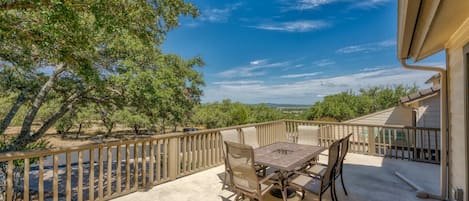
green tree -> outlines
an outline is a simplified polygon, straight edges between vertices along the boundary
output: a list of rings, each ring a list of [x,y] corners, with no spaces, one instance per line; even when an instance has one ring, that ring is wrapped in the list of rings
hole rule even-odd
[[[399,104],[400,97],[416,91],[418,87],[414,86],[410,86],[396,85],[397,86],[385,87],[374,87],[366,89],[360,89],[358,93],[351,91],[342,92],[337,94],[326,96],[323,101],[317,102],[305,113],[307,119],[317,120],[343,121],[396,106]]]
[[[137,112],[133,109],[129,108],[125,108],[123,109],[118,111],[113,115],[113,119],[118,123],[122,124],[133,129],[136,135],[141,134],[141,129],[143,128],[147,128],[151,125],[150,121],[147,116],[141,114],[141,113]]]
[[[178,25],[178,20],[180,15],[198,16],[198,11],[193,5],[182,0],[120,1],[109,1],[87,0],[78,2],[53,0],[39,1],[18,1],[8,0],[0,2],[0,41],[0,62],[3,66],[0,71],[10,71],[11,77],[19,77],[21,81],[16,84],[2,84],[1,90],[18,94],[18,98],[2,121],[0,131],[4,130],[5,125],[9,125],[19,108],[28,101],[31,103],[22,121],[22,126],[20,134],[9,147],[8,150],[20,150],[28,144],[37,140],[59,119],[77,105],[89,101],[95,101],[104,100],[111,95],[119,95],[109,81],[109,77],[125,73],[131,70],[148,68],[160,53],[159,47],[163,41],[166,33]],[[53,94],[58,104],[56,111],[49,115],[38,130],[32,131],[31,126],[41,108]]]

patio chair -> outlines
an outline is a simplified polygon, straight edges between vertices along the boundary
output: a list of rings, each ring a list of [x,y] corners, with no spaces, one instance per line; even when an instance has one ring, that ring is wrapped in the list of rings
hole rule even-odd
[[[257,131],[255,127],[248,127],[244,128],[241,128],[243,138],[244,142],[244,144],[252,146],[254,149],[260,147],[260,146],[257,135]]]
[[[289,185],[296,188],[302,192],[302,199],[304,199],[305,191],[308,191],[318,196],[320,201],[322,201],[322,196],[325,191],[330,188],[331,196],[332,200],[338,200],[335,191],[335,183],[334,177],[336,169],[338,163],[340,148],[340,142],[336,141],[329,147],[328,151],[329,155],[327,168],[326,168],[317,175],[311,175],[304,172],[295,172],[296,175],[294,175],[289,183]]]
[[[343,163],[348,152],[350,142],[350,138],[353,134],[352,133],[338,141],[340,145],[340,153],[335,172],[334,180],[336,180],[340,177],[341,178],[341,182],[345,195],[348,195],[347,191],[344,184],[343,175]],[[325,171],[325,169],[329,166],[326,164],[318,164],[304,171],[306,172],[313,175],[318,175]]]
[[[271,179],[277,174],[273,173],[265,177],[261,177],[256,173],[256,169],[254,163],[254,151],[251,146],[242,144],[225,141],[225,143],[227,150],[227,163],[230,169],[230,174],[231,180],[233,184],[233,189],[236,194],[235,200],[238,200],[240,196],[243,198],[246,196],[250,198],[260,200],[258,201],[263,201],[263,195],[268,192],[275,184]]]
[[[319,128],[318,126],[300,125],[298,127],[298,133],[297,144],[301,144],[310,145],[320,146],[319,135]],[[313,159],[300,168],[298,169],[303,169],[308,168],[316,163],[318,159],[318,157],[314,157]]]
[[[235,129],[232,129],[228,130],[224,130],[220,131],[221,137],[222,149],[223,153],[223,157],[225,164],[225,172],[223,181],[222,190],[226,189],[231,187],[232,185],[229,175],[230,170],[227,164],[226,157],[226,146],[224,142],[226,141],[231,142],[240,143],[240,137],[238,131]]]
[[[317,126],[299,125],[298,128],[298,138],[297,143],[300,144],[315,145],[320,146],[319,135],[319,127]]]

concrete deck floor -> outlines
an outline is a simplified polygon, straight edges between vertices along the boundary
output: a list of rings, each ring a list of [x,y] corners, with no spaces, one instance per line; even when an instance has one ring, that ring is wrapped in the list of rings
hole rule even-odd
[[[421,187],[428,192],[436,194],[439,192],[439,166],[437,165],[416,162],[412,162],[405,160],[384,158],[357,154],[348,154],[344,164],[344,180],[349,195],[345,196],[338,179],[336,188],[339,200],[354,201],[418,201],[423,199],[416,198],[416,194],[413,189],[393,174],[397,171]],[[115,199],[115,201],[152,201],[156,200],[161,201],[223,201],[234,200],[234,194],[227,190],[221,190],[222,183],[220,179],[224,171],[224,166],[219,166],[214,168],[181,178],[174,181],[156,186],[149,190],[134,193]],[[307,193],[304,200],[309,201],[318,199],[315,195]],[[272,196],[268,193],[263,197],[269,201],[281,200]],[[323,196],[323,200],[330,200],[330,192],[328,189]],[[290,201],[301,200],[299,195],[288,200]],[[325,158],[321,156],[319,161],[325,161]]]

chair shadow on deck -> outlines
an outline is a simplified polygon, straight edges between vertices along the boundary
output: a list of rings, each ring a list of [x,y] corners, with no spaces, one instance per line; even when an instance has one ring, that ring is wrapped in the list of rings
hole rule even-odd
[[[410,201],[414,200],[418,201],[422,200],[431,201],[428,199],[420,199],[416,197],[416,191],[396,176],[394,172],[398,172],[415,182],[425,189],[427,192],[434,193],[438,192],[439,186],[438,182],[439,176],[439,165],[417,162],[355,154],[350,154],[345,160],[343,172],[344,182],[349,195],[346,196],[341,186],[340,179],[336,179],[336,188],[338,200],[343,201],[361,201],[365,200],[382,201],[405,200]],[[306,193],[304,201],[314,201],[318,200],[317,196],[312,194]],[[281,201],[282,199],[276,198],[268,193],[263,197],[269,201]],[[323,194],[323,200],[327,201],[331,200],[329,189]],[[220,185],[222,185],[225,172],[217,173]],[[220,195],[221,201],[234,200],[234,195],[230,197],[225,197]],[[290,201],[302,200],[299,192],[295,197],[288,199]]]

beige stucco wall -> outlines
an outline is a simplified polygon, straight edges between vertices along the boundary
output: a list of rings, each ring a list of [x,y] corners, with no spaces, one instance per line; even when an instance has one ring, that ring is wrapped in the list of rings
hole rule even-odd
[[[417,127],[438,128],[440,128],[440,97],[441,96],[438,95],[431,97],[418,102],[418,107],[416,108],[417,114]]]
[[[467,161],[466,137],[467,133],[466,128],[467,121],[465,118],[466,102],[466,86],[467,82],[466,78],[467,68],[464,60],[463,48],[469,41],[469,29],[459,29],[459,33],[455,33],[447,46],[448,80],[448,93],[449,115],[449,128],[450,132],[449,137],[449,179],[450,199],[453,200],[452,191],[455,188],[460,188],[464,190],[465,198],[464,200],[468,201],[467,182],[467,176],[468,172]]]
[[[412,109],[408,107],[400,106],[399,106],[391,108],[371,114],[360,117],[351,120],[345,121],[348,123],[364,124],[379,125],[399,125],[412,126]]]

